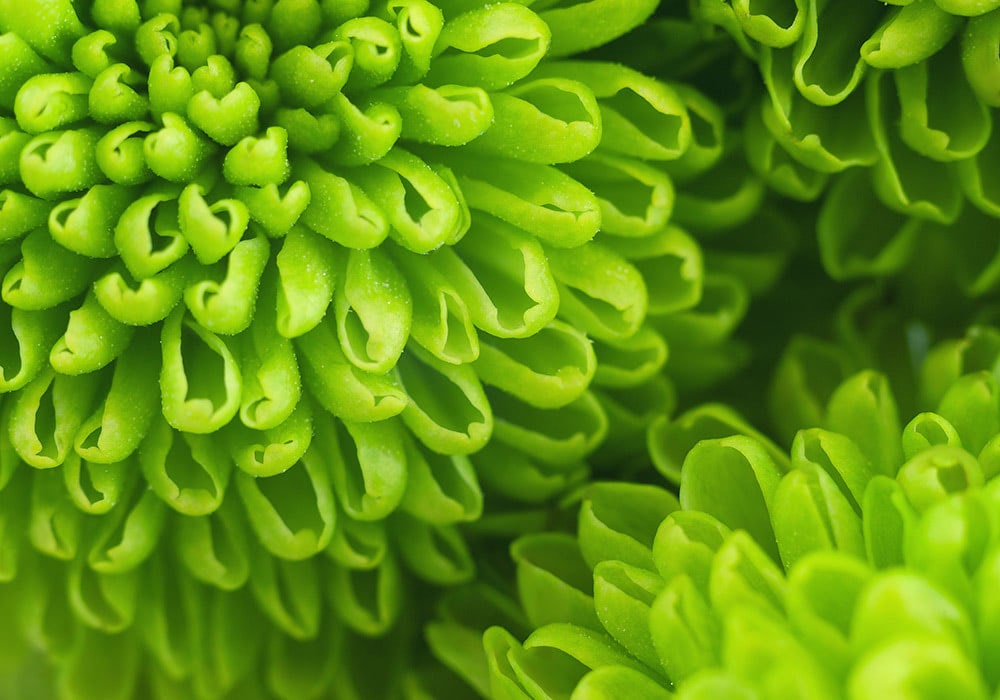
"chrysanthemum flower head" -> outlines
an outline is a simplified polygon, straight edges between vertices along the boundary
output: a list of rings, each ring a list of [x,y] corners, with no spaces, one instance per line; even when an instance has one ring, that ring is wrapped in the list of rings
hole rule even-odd
[[[122,671],[107,696],[128,697],[136,681],[208,697],[241,692],[263,657],[269,690],[281,697],[312,697],[331,681],[319,652],[346,634],[381,635],[400,619],[411,575],[437,586],[466,581],[475,568],[458,525],[481,518],[485,488],[498,502],[542,502],[586,477],[585,458],[612,437],[610,451],[624,449],[670,398],[661,371],[671,347],[705,372],[692,383],[709,383],[738,363],[727,339],[745,311],[749,292],[772,280],[795,236],[784,220],[765,244],[706,253],[688,228],[733,242],[761,203],[764,189],[725,145],[723,111],[693,87],[652,79],[619,63],[572,58],[630,31],[653,11],[655,2],[491,3],[462,0],[321,1],[317,0],[0,2],[0,421],[0,576],[30,644],[61,664],[63,694],[81,693],[99,678],[98,658],[121,658]],[[737,194],[732,202],[698,177],[733,162]],[[299,681],[291,666],[300,654],[314,663]],[[246,633],[235,639],[215,637],[238,621]],[[196,623],[208,608],[220,612],[211,624]],[[705,347],[718,356],[700,363]]]
[[[822,200],[817,235],[825,268],[835,279],[894,276],[904,270],[921,269],[921,261],[934,260],[967,295],[980,296],[997,288],[994,224],[1000,212],[995,184],[989,174],[998,154],[994,109],[998,105],[997,78],[1000,74],[996,48],[1000,35],[1000,13],[995,2],[859,2],[845,19],[831,2],[808,0],[760,5],[702,0],[693,12],[730,35],[757,64],[765,90],[747,125],[747,155],[754,168],[774,189],[799,200]]]
[[[936,697],[950,693],[989,698],[997,686],[995,623],[996,511],[1000,409],[996,352],[968,352],[991,329],[975,329],[965,340],[938,345],[927,357],[919,389],[926,409],[903,424],[884,376],[868,371],[853,375],[833,391],[823,425],[799,430],[788,452],[710,407],[678,419],[669,441],[683,451],[679,497],[651,484],[592,484],[579,511],[576,536],[560,533],[531,534],[512,545],[520,610],[498,589],[477,595],[483,609],[477,616],[456,602],[443,606],[444,617],[428,633],[438,655],[489,697],[810,698]],[[486,666],[458,665],[454,641],[484,622],[491,626],[483,636]],[[662,450],[653,454],[662,471],[672,473]],[[661,429],[651,436],[655,442],[668,436]]]

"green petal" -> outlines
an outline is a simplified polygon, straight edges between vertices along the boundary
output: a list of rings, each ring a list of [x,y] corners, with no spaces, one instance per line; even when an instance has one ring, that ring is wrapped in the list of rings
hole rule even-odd
[[[444,24],[444,18],[440,9],[434,4],[425,0],[400,0],[386,6],[387,19],[394,24],[399,34],[403,52],[399,66],[393,78],[394,82],[407,83],[415,83],[427,73],[430,68],[434,50]]]
[[[265,237],[259,235],[239,241],[225,259],[195,278],[184,291],[184,300],[193,317],[208,331],[219,334],[232,335],[243,332],[252,322],[260,281],[269,258],[270,245]]]
[[[446,363],[458,365],[476,361],[480,353],[480,339],[472,320],[470,309],[457,289],[446,277],[427,265],[424,257],[400,249],[392,250],[393,260],[400,268],[409,290],[413,305],[410,337],[425,350]]]
[[[878,157],[870,130],[858,126],[864,124],[865,104],[863,91],[853,90],[835,111],[814,104],[801,95],[791,78],[793,70],[793,53],[788,48],[762,51],[760,66],[770,98],[763,101],[761,106],[763,122],[778,141],[793,157],[809,167],[825,173],[838,172],[852,166],[874,164]]]
[[[552,623],[568,622],[594,630],[601,630],[594,608],[594,602],[591,594],[593,584],[590,570],[584,561],[573,537],[557,533],[541,533],[522,537],[511,545],[511,555],[517,565],[517,586],[523,608],[532,626],[537,627]]]
[[[589,470],[583,462],[550,464],[516,447],[494,439],[470,458],[480,479],[492,492],[520,503],[541,503],[566,493],[575,485],[585,483],[589,475]],[[482,518],[477,522],[482,523]]]
[[[861,520],[849,496],[841,491],[833,476],[820,467],[805,468],[800,466],[783,477],[774,495],[771,518],[783,565],[789,569],[811,551],[836,550],[861,557],[865,554]]]
[[[127,207],[135,198],[135,192],[125,187],[110,185],[95,185],[81,198],[62,202],[53,208],[49,216],[49,232],[53,239],[65,248],[90,257],[110,258],[116,253],[113,238],[114,227]]]
[[[350,45],[353,49],[354,63],[344,89],[348,92],[359,92],[368,90],[384,83],[393,76],[402,58],[402,44],[400,35],[394,26],[383,20],[375,17],[358,17],[342,23],[329,35],[331,39]]]
[[[131,571],[144,562],[157,547],[167,514],[166,507],[154,491],[138,488],[132,494],[129,499],[120,503],[104,518],[93,536],[93,541],[87,556],[87,565],[95,571],[104,574],[119,574]]]
[[[276,697],[289,700],[294,698],[319,697],[328,690],[336,675],[336,669],[329,659],[339,657],[339,647],[342,643],[342,631],[329,624],[315,639],[298,640],[278,632],[273,633],[267,648],[265,672],[268,686]]]
[[[61,375],[49,370],[43,372],[20,392],[10,415],[9,430],[9,439],[14,448],[26,463],[38,469],[49,469],[63,463],[73,446],[74,439],[84,421],[93,409],[101,375],[87,374],[76,376]]]
[[[953,426],[961,439],[959,445],[974,455],[979,454],[992,437],[1000,433],[1000,388],[995,377],[988,372],[983,371],[966,375],[955,381],[942,398],[936,411]]]
[[[730,529],[706,512],[678,510],[667,516],[657,530],[652,549],[657,570],[665,581],[671,581],[680,576],[688,577],[698,592],[707,597],[709,593],[709,579],[713,562],[716,554],[730,534]]]
[[[617,155],[649,160],[676,160],[688,149],[692,138],[690,117],[680,96],[667,84],[643,75],[620,64],[568,61],[550,64],[537,72],[539,76],[553,75],[580,81],[589,88],[598,99],[601,129],[600,149]]]
[[[301,460],[280,474],[258,478],[241,471],[237,473],[236,483],[251,526],[259,540],[270,553],[283,559],[300,560],[313,556],[326,547],[333,534],[336,514],[327,463],[322,452],[317,449],[305,453]]]
[[[63,307],[42,311],[24,311],[0,302],[0,373],[0,392],[13,392],[25,386],[47,366],[49,351],[65,326],[67,310]]]
[[[886,206],[901,213],[948,224],[956,219],[962,205],[962,195],[957,183],[946,175],[945,165],[920,156],[901,143],[894,128],[886,128],[899,120],[900,108],[887,81],[877,76],[867,82],[869,114],[877,148],[882,156],[873,169],[873,181],[876,193]],[[950,109],[958,108],[954,101],[949,101]]]
[[[241,588],[248,579],[250,572],[250,544],[248,540],[248,524],[238,504],[235,490],[230,497],[225,499],[216,511],[208,515],[175,517],[172,524],[176,529],[176,536],[172,538],[179,561],[191,577],[221,590],[232,591]]]
[[[0,103],[9,110],[13,108],[15,97],[20,87],[32,77],[46,72],[50,67],[45,60],[17,30],[11,31],[5,26],[9,19],[5,19],[0,40],[0,56],[4,65],[8,67],[0,78]],[[23,21],[27,18],[19,11],[11,19]]]
[[[901,639],[887,645],[865,657],[857,664],[848,681],[848,692],[860,700],[872,700],[901,692],[934,694],[940,686],[971,700],[984,699],[989,696],[974,662],[951,645],[937,640],[922,638],[918,639]]]
[[[802,40],[795,45],[794,76],[795,85],[806,99],[818,105],[833,105],[841,103],[860,83],[866,66],[861,57],[861,49],[879,20],[884,9],[868,4],[845,25],[840,22],[839,14],[832,9],[833,5],[824,0],[809,0]]]
[[[393,517],[390,531],[404,563],[418,578],[437,585],[453,585],[470,581],[475,575],[476,568],[462,533],[454,525],[440,525],[424,522],[405,513],[399,513]]]
[[[137,121],[120,124],[103,135],[95,147],[95,156],[98,166],[107,178],[120,185],[135,185],[148,181],[153,175],[145,160],[144,151],[144,136],[153,130],[154,125],[148,122]]]
[[[962,160],[972,157],[984,148],[992,133],[992,122],[988,108],[980,102],[964,78],[957,43],[951,45],[929,60],[894,73],[900,100],[902,119],[900,127],[902,140],[914,150],[933,159],[945,161]]]
[[[936,503],[945,500],[949,495],[982,486],[984,481],[982,471],[976,459],[966,451],[958,447],[943,445],[938,445],[928,449],[906,462],[899,470],[896,480],[909,501],[918,512],[923,512]]]
[[[702,669],[718,665],[721,642],[719,624],[703,594],[698,591],[689,576],[683,574],[673,578],[657,596],[651,606],[648,624],[652,641],[659,655],[659,664],[676,685]]]
[[[547,164],[571,162],[580,159],[594,150],[602,140],[602,114],[591,90],[582,82],[560,78],[541,78],[533,81],[519,83],[505,92],[493,94],[494,122],[484,134],[464,147],[469,151],[492,157],[512,158],[534,163]]]
[[[66,332],[54,343],[49,356],[50,364],[56,371],[65,374],[76,375],[96,371],[108,365],[129,348],[134,334],[134,328],[121,323],[109,315],[93,294],[89,292],[80,308],[70,312]]]
[[[867,488],[862,506],[866,516],[863,521],[867,558],[872,565],[880,569],[903,564],[903,551],[904,533],[917,517],[917,513],[896,481],[884,476],[876,475]]]
[[[583,394],[596,372],[601,369],[590,340],[582,333],[569,325],[558,321],[554,321],[534,335],[527,338],[509,339],[484,337],[479,358],[474,363],[475,370],[483,382],[509,393],[521,400],[539,408],[555,408],[569,404]]]
[[[387,556],[389,547],[384,520],[362,521],[355,520],[340,512],[336,520],[336,529],[328,547],[326,553],[336,565],[352,569],[373,569]]]
[[[594,153],[581,161],[564,165],[562,169],[577,179],[595,195],[600,209],[588,218],[595,220],[595,226],[606,234],[629,237],[647,237],[655,234],[664,227],[673,209],[674,187],[669,177],[664,173],[637,160],[601,153]],[[584,211],[575,212],[578,220],[583,219]],[[546,240],[558,245],[559,241]]]
[[[689,451],[702,440],[723,438],[735,435],[744,435],[753,438],[758,445],[763,445],[772,460],[784,471],[788,469],[788,459],[786,454],[761,433],[756,430],[732,409],[721,404],[706,404],[681,414],[672,422],[665,416],[659,418],[650,425],[647,437],[649,452],[657,469],[669,480],[675,483],[680,483],[682,466]]]
[[[86,289],[98,265],[95,261],[76,254],[64,248],[51,239],[45,230],[37,229],[21,241],[22,258],[8,271],[0,283],[3,300],[13,307],[30,310],[50,309],[77,296]]]
[[[817,658],[838,677],[844,677],[853,659],[849,641],[854,611],[859,597],[872,577],[872,571],[861,561],[831,553],[814,553],[803,558],[790,570],[786,598],[787,615],[792,629],[798,633]]]
[[[490,90],[500,89],[529,75],[548,52],[551,33],[545,22],[529,9],[514,3],[500,3],[482,7],[448,19],[443,28],[434,49],[434,57],[425,82],[430,85],[456,84],[475,85]]]
[[[43,200],[12,190],[0,190],[0,222],[3,232],[0,236],[0,241],[4,241],[16,239],[36,228],[45,224],[49,216],[51,206]],[[0,149],[5,141],[6,136],[1,136],[0,141]],[[15,150],[20,150],[21,144],[14,144]]]
[[[861,47],[861,55],[865,62],[876,68],[897,69],[907,66],[918,66],[941,50],[961,27],[962,19],[941,8],[935,0],[915,0],[896,12],[889,14],[887,19]]]
[[[392,374],[388,375],[374,375],[359,369],[348,361],[340,348],[340,343],[329,323],[323,323],[296,341],[304,384],[319,404],[329,412],[345,420],[366,422],[381,421],[401,413],[407,405],[408,398]]]
[[[680,502],[684,508],[703,511],[716,517],[729,528],[746,530],[755,541],[776,560],[778,552],[769,514],[774,505],[775,494],[783,474],[783,465],[774,461],[768,453],[766,447],[749,437],[734,436],[717,440],[703,440],[690,451],[684,462],[681,474]]]
[[[558,294],[545,251],[534,238],[502,222],[484,215],[477,218],[476,225],[456,246],[442,248],[429,256],[426,263],[453,284],[469,307],[473,322],[484,331],[499,337],[525,337],[536,333],[553,319],[558,309]]]
[[[216,430],[229,422],[239,410],[242,384],[241,373],[234,354],[225,341],[189,318],[179,308],[164,322],[162,335],[163,359],[160,380],[164,416],[174,428],[195,433],[208,433]]]
[[[278,84],[281,89],[283,98],[292,106],[316,107],[330,99],[344,86],[353,67],[354,55],[351,46],[344,42],[326,42],[311,48],[303,45],[296,46],[275,58],[270,69],[270,75]]]
[[[330,244],[304,227],[296,226],[291,229],[282,242],[280,251],[275,256],[278,280],[277,315],[276,326],[279,333],[286,338],[294,338],[308,333],[322,320],[333,297],[336,268],[332,260],[335,250]]]
[[[454,455],[446,456],[431,452],[421,447],[413,440],[405,439],[407,479],[406,489],[399,508],[423,522],[443,525],[476,520],[482,514],[483,496],[477,477],[477,471],[466,457]]]
[[[187,258],[151,276],[135,280],[121,264],[114,265],[108,273],[96,279],[93,286],[94,293],[98,301],[111,317],[126,324],[138,326],[148,326],[165,319],[180,301],[194,269],[193,259]]]
[[[401,425],[396,421],[383,421],[371,423],[342,422],[329,416],[319,414],[316,418],[318,427],[312,448],[325,462],[339,505],[350,518],[366,521],[382,519],[398,507],[405,491],[407,472]]]
[[[107,513],[117,506],[123,495],[128,493],[139,471],[134,460],[108,464],[90,462],[82,458],[75,452],[69,455],[63,466],[65,489],[76,507],[87,514],[102,515]]]
[[[208,436],[174,431],[165,421],[156,418],[139,451],[139,460],[143,474],[150,487],[171,507],[184,515],[206,515],[218,509],[224,497],[232,468],[232,463],[222,444]]]
[[[552,30],[552,43],[548,56],[564,56],[577,53],[606,44],[643,24],[653,12],[656,6],[655,0],[601,0],[597,2],[557,3],[539,3],[540,17]]]
[[[254,548],[252,552],[250,581],[249,585],[259,606],[277,627],[296,639],[307,639],[315,637],[319,629],[321,605],[320,579],[316,560],[291,561],[274,558],[261,548]]]
[[[832,395],[827,408],[827,428],[851,438],[871,460],[873,471],[878,474],[894,475],[902,461],[902,453],[898,437],[901,432],[896,404],[886,378],[874,372],[868,371],[859,373],[842,384]]]
[[[372,248],[378,246],[389,233],[389,224],[386,214],[376,205],[362,189],[352,182],[328,171],[316,163],[300,158],[296,168],[296,176],[303,178],[310,188],[311,196],[309,205],[302,214],[302,222],[310,228],[333,241],[350,248]]]
[[[655,573],[617,561],[602,561],[594,568],[594,602],[598,617],[605,629],[635,657],[654,670],[659,666],[659,656],[654,646],[649,626],[650,607],[659,592],[663,589],[664,581]]]
[[[52,73],[50,74],[36,75],[26,80],[17,92],[14,102],[14,114],[21,129],[30,134],[38,134],[63,128],[71,125],[87,117],[89,109],[86,95],[91,89],[91,81],[85,76],[79,73]]]
[[[35,550],[49,557],[68,561],[76,558],[81,545],[85,525],[83,513],[77,509],[66,493],[59,473],[55,470],[47,470],[33,475],[28,533],[29,539]],[[65,573],[57,576],[58,580],[65,580]]]
[[[979,99],[987,105],[993,107],[1000,106],[1000,63],[994,50],[1000,39],[1000,15],[994,11],[971,19],[967,23],[962,38],[962,57],[966,78]]]
[[[401,138],[422,143],[446,146],[458,146],[466,144],[479,136],[490,127],[494,118],[493,106],[489,96],[482,88],[457,85],[445,85],[435,88],[419,84],[396,87],[386,87],[371,91],[369,99],[373,103],[389,104],[398,110],[402,119]]]
[[[447,364],[411,345],[396,365],[395,378],[409,401],[401,416],[404,422],[422,443],[432,450],[444,454],[469,454],[483,447],[491,436],[494,425],[493,413],[482,386],[474,370],[468,366]]]
[[[345,266],[339,271],[337,277],[344,281],[334,289],[334,308],[338,337],[344,354],[350,362],[361,370],[375,374],[384,374],[395,366],[408,339],[412,312],[412,299],[405,281],[392,260],[378,249],[368,251],[350,250],[347,254]]]
[[[490,392],[490,401],[493,407],[496,422],[495,439],[528,452],[534,459],[551,464],[568,465],[586,458],[601,442],[607,431],[608,423],[599,403],[592,393],[586,392],[571,403],[556,409],[541,409],[523,402],[512,396],[497,392]]]
[[[486,170],[480,158],[459,153],[442,152],[434,154],[455,169],[463,195],[472,209],[486,212],[557,247],[575,247],[591,239],[601,226],[601,211],[593,193],[585,186],[552,167],[503,158],[491,159]]]
[[[594,337],[609,341],[622,340],[635,334],[645,317],[648,299],[644,280],[636,268],[609,248],[594,241],[571,251],[552,248],[547,250],[550,266],[559,286],[560,314],[574,325]]]
[[[168,181],[180,183],[193,181],[212,151],[212,147],[207,140],[196,133],[180,115],[168,112],[162,115],[163,127],[146,136],[143,143],[143,151],[148,166],[155,174]]]
[[[339,119],[342,128],[340,137],[323,156],[324,161],[340,166],[360,166],[376,162],[390,152],[400,136],[402,128],[402,118],[395,108],[385,103],[366,103],[363,107],[358,100],[352,101],[341,93],[337,93],[324,108]]]
[[[390,556],[386,556],[375,569],[368,571],[358,571],[340,567],[331,567],[327,576],[326,591],[331,611],[348,627],[366,636],[381,635],[393,625],[401,611],[403,593],[401,575],[395,560]]]
[[[784,598],[787,584],[782,571],[771,556],[745,531],[737,530],[732,533],[721,546],[713,559],[709,580],[709,598],[713,607],[719,614],[732,620],[739,609],[752,610],[759,615],[769,617],[778,617],[784,608]]]
[[[112,125],[143,118],[148,112],[150,107],[148,98],[140,92],[145,84],[144,76],[124,63],[117,63],[107,67],[95,76],[88,97],[89,113],[94,120],[106,124]]]
[[[138,572],[133,570],[125,573],[101,573],[91,570],[81,558],[71,564],[68,579],[68,594],[71,607],[77,618],[87,626],[108,633],[120,633],[133,625],[137,604]]]
[[[157,555],[151,561],[145,581],[144,596],[148,596],[137,610],[136,630],[146,649],[156,662],[152,666],[161,669],[161,673],[175,679],[188,675],[195,663],[194,657],[199,637],[203,633],[203,623],[201,619],[203,590],[187,575],[177,575],[177,568],[171,566],[166,557]]]
[[[788,46],[799,40],[806,26],[809,9],[806,0],[783,0],[782,2],[768,3],[758,6],[750,0],[737,0],[733,5],[733,10],[747,36],[769,46],[776,48]]]

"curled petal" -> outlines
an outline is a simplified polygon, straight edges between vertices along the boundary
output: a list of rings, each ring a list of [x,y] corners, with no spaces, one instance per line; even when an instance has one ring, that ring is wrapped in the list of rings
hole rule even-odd
[[[260,281],[269,257],[269,245],[266,238],[260,235],[242,240],[226,255],[225,262],[220,262],[201,279],[196,279],[185,289],[184,300],[193,317],[207,330],[220,334],[233,335],[244,331],[252,322]],[[222,278],[219,282],[216,273]]]
[[[242,471],[237,474],[236,482],[250,525],[265,548],[273,555],[284,559],[299,560],[311,557],[326,547],[333,535],[336,513],[330,481],[329,466],[321,450],[306,451],[302,459],[280,474],[258,478]]]
[[[185,316],[183,310],[178,309],[164,322],[162,334],[163,362],[160,379],[164,415],[173,427],[195,433],[212,433],[230,421],[238,412],[241,398],[242,376],[233,352],[223,340]]]
[[[82,191],[100,182],[101,176],[95,157],[95,149],[100,135],[95,129],[86,128],[77,130],[48,132],[35,137],[25,145],[20,155],[19,166],[23,184],[31,193],[44,198],[56,198],[63,194]]]
[[[143,474],[150,487],[170,506],[184,515],[206,515],[218,509],[224,497],[232,469],[232,463],[223,445],[203,435],[175,432],[164,420],[155,420],[138,453]]]
[[[322,460],[330,473],[334,492],[341,508],[348,517],[361,521],[379,520],[385,517],[399,506],[405,492],[407,475],[402,426],[396,421],[384,421],[369,423],[356,423],[342,422],[326,414],[316,420],[327,431],[320,436],[318,432],[314,442],[317,458]]]
[[[248,540],[248,524],[237,502],[235,490],[229,498],[224,499],[219,509],[209,515],[175,517],[173,524],[177,529],[177,536],[173,538],[179,560],[193,578],[226,591],[241,589],[248,579],[250,571],[250,544]]]
[[[49,370],[41,373],[19,393],[10,417],[9,436],[11,443],[25,462],[38,469],[48,469],[62,464],[72,448],[72,443],[82,423],[93,408],[95,395],[101,385],[101,376],[97,374],[85,374],[77,376],[61,375]]]
[[[470,11],[446,21],[434,50],[434,56],[426,81],[429,85],[456,84],[472,84],[491,90],[503,88],[530,74],[547,53],[550,45],[551,33],[544,21],[524,6],[513,3],[498,3]]]
[[[144,152],[144,137],[154,129],[154,125],[148,122],[136,121],[118,125],[102,136],[95,146],[95,156],[98,166],[107,178],[118,184],[127,185],[141,184],[152,178],[153,174],[146,162]]]
[[[403,592],[403,582],[399,567],[392,556],[387,556],[372,570],[354,570],[343,567],[329,567],[326,584],[327,597],[332,612],[350,628],[368,636],[382,634],[391,627],[401,612]]]
[[[38,134],[63,128],[86,118],[89,110],[87,99],[87,95],[91,88],[91,80],[81,73],[54,73],[33,76],[23,83],[18,91],[14,101],[14,114],[21,129],[30,134]]]
[[[473,152],[543,164],[572,162],[585,156],[594,150],[602,140],[602,113],[590,89],[583,82],[560,78],[540,78],[532,81],[519,83],[504,92],[491,94],[495,117],[492,126],[478,138],[466,145],[466,149]]]
[[[443,160],[454,169],[462,193],[472,209],[485,212],[536,236],[547,243],[561,247],[574,247],[591,239],[602,226],[603,203],[596,198],[591,184],[577,181],[554,168],[507,159],[492,159],[486,169],[480,159],[456,153],[440,153]]]
[[[430,165],[410,153],[396,147],[376,164],[352,173],[352,177],[385,215],[390,225],[390,235],[409,250],[422,254],[459,240],[469,228],[469,213],[458,186],[449,172],[443,168]]]
[[[493,415],[489,403],[476,374],[470,367],[445,363],[411,345],[397,363],[395,375],[400,386],[408,398],[408,404],[401,414],[403,421],[428,448],[444,454],[468,454],[482,448],[490,438],[493,428]]]

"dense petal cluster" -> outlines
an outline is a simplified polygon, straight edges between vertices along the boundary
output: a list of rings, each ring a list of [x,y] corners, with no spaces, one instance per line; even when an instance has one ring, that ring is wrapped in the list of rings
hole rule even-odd
[[[902,425],[893,395],[884,377],[868,370],[851,376],[832,392],[821,426],[799,429],[788,454],[727,411],[711,406],[693,410],[651,435],[654,459],[662,472],[680,477],[679,497],[652,485],[599,483],[588,488],[577,519],[577,535],[544,532],[519,539],[512,547],[520,606],[497,588],[463,594],[480,600],[480,611],[454,597],[428,635],[439,656],[481,692],[495,698],[817,698],[937,697],[942,693],[973,698],[991,698],[998,684],[996,595],[1000,494],[1000,358],[994,329],[973,329],[966,338],[935,346],[924,365],[918,393],[927,409]],[[483,637],[485,656],[478,664],[459,654],[457,640],[489,625]]]
[[[998,277],[996,220],[1000,215],[1000,198],[992,174],[1000,145],[995,129],[995,107],[1000,106],[998,44],[1000,40],[1000,11],[996,2],[933,0],[884,3],[862,0],[853,3],[847,15],[838,4],[821,0],[786,0],[764,3],[699,0],[694,12],[705,21],[725,29],[758,65],[765,90],[747,123],[747,153],[755,169],[773,187],[791,198],[822,201],[817,232],[825,267],[834,278],[893,275],[910,262],[934,256],[936,267],[951,268],[956,282],[969,294],[980,295],[997,289]]]
[[[367,698],[400,692],[407,667],[365,691],[357,635],[381,635],[398,624],[412,586],[457,584],[473,576],[475,566],[459,526],[482,518],[485,492],[502,520],[505,503],[541,503],[580,483],[597,448],[605,461],[635,452],[651,416],[673,409],[673,379],[683,388],[708,386],[741,365],[747,350],[730,339],[751,297],[774,283],[798,236],[796,222],[766,202],[763,182],[748,169],[721,107],[685,82],[657,80],[601,56],[572,58],[622,36],[652,14],[656,1],[489,3],[482,1],[156,0],[0,1],[0,582],[0,602],[34,653],[58,662],[63,697],[106,697],[316,697],[333,681]]]

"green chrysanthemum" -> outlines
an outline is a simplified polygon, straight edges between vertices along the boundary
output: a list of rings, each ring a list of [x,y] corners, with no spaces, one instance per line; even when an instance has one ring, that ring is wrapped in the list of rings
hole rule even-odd
[[[971,296],[996,291],[998,270],[995,225],[1000,209],[992,171],[998,148],[994,110],[998,105],[1000,13],[996,2],[931,0],[884,3],[860,1],[845,15],[839,5],[823,0],[791,0],[763,3],[699,0],[694,12],[705,21],[725,29],[758,65],[766,91],[746,128],[748,156],[756,171],[777,190],[793,198],[811,201],[823,197],[817,233],[826,270],[837,279],[892,275],[932,258],[936,267],[950,270],[957,284]]]
[[[586,458],[603,445],[605,460],[633,451],[651,416],[670,407],[670,381],[661,373],[670,347],[673,375],[685,387],[714,382],[738,365],[745,351],[728,340],[752,294],[776,278],[797,234],[789,218],[763,205],[763,187],[747,170],[720,107],[684,82],[655,80],[614,61],[570,59],[632,30],[653,12],[655,1],[536,2],[530,6],[472,0],[0,2],[0,594],[31,646],[60,667],[62,695],[88,697],[111,655],[119,668],[102,697],[250,697],[249,686],[283,698],[314,697],[355,662],[345,634],[377,635],[391,629],[405,607],[411,576],[436,585],[467,581],[474,573],[460,526],[483,513],[483,490],[499,505],[548,500],[586,477]],[[405,669],[385,680],[384,693],[398,693]]]
[[[926,408],[903,426],[885,377],[868,370],[852,376],[832,392],[821,426],[799,430],[788,454],[733,415],[712,407],[697,409],[651,435],[654,460],[664,473],[680,475],[680,498],[660,488],[641,484],[595,484],[585,493],[576,534],[546,533],[524,537],[512,546],[520,607],[496,588],[452,594],[428,635],[439,656],[485,696],[497,698],[762,698],[991,697],[998,683],[996,638],[997,490],[1000,485],[1000,390],[995,329],[973,329],[967,338],[935,346],[923,367],[918,392]],[[484,634],[485,659],[463,649],[460,640],[498,622],[523,638],[495,625]]]

